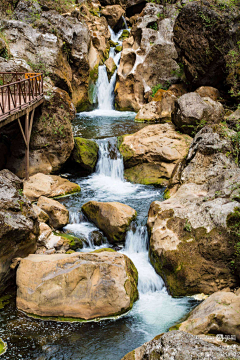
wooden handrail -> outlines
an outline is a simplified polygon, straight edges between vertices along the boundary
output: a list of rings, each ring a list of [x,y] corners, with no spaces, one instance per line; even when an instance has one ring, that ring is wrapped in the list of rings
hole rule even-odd
[[[0,81],[2,78],[2,85],[0,85],[0,119],[9,115],[13,112],[20,111],[24,106],[24,108],[29,106],[43,97],[43,73],[20,73],[0,72]],[[24,77],[23,79],[19,80],[19,77]]]

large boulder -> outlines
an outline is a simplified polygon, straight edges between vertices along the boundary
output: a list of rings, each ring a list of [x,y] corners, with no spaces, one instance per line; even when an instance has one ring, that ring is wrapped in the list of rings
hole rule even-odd
[[[24,181],[23,193],[29,200],[34,201],[38,200],[39,196],[53,197],[62,196],[80,191],[81,190],[79,185],[71,182],[68,180],[55,175],[47,175],[40,173],[30,176],[29,180]]]
[[[63,227],[68,224],[69,220],[69,212],[64,205],[55,200],[47,198],[47,197],[42,196],[38,199],[37,206],[39,207],[47,213],[49,217],[49,224],[56,229],[59,229]]]
[[[111,6],[106,6],[102,11],[102,15],[105,16],[110,27],[116,32],[120,29],[122,28],[123,22],[122,18],[125,13],[125,12],[121,6],[119,5],[109,5]]]
[[[209,125],[214,123],[218,124],[223,120],[224,116],[224,109],[221,103],[214,101],[210,97],[206,97],[202,98],[197,92],[191,92],[193,93],[188,93],[182,96],[177,100],[175,110],[172,117],[172,120],[175,125],[185,133],[193,135],[205,125]]]
[[[123,42],[123,49],[117,75],[117,80],[115,90],[117,108],[121,110],[139,111],[142,105],[146,103],[146,96],[153,87],[160,84],[164,86],[177,82],[178,78],[179,67],[176,61],[177,57],[177,52],[172,41],[173,31],[173,26],[176,15],[176,10],[175,5],[169,5],[164,8],[161,4],[148,3],[145,7],[132,28],[129,38]]]
[[[228,287],[233,288],[239,285],[239,277],[240,261],[238,252],[240,213],[239,195],[240,183],[240,170],[233,157],[233,148],[231,142],[231,134],[222,132],[221,127],[218,131],[216,126],[212,127],[205,127],[195,136],[185,160],[176,166],[171,179],[169,190],[166,194],[170,198],[162,202],[156,201],[151,204],[148,221],[148,226],[150,233],[150,256],[151,262],[156,270],[164,279],[169,289],[170,293],[176,296],[189,295],[200,293],[210,294]]]
[[[186,331],[196,335],[218,333],[216,334],[228,335],[232,335],[240,343],[240,293],[238,295],[231,292],[227,292],[223,291],[221,292],[217,292],[211,295],[193,310],[188,317],[186,321],[177,326],[180,331]]]
[[[138,278],[137,270],[131,260],[124,255],[116,252],[103,251],[98,253],[82,253],[47,255],[33,255],[22,260],[17,272],[17,307],[27,313],[37,315],[43,317],[53,317],[57,320],[64,321],[62,320],[78,319],[87,320],[123,314],[132,308],[133,304],[138,298],[137,282]]]
[[[145,184],[166,185],[171,177],[174,168],[177,162],[183,159],[187,154],[192,138],[187,135],[182,135],[176,132],[173,124],[160,124],[158,125],[150,125],[131,135],[122,136],[119,140],[119,150],[123,157],[125,169],[125,177],[129,180],[133,182]]]
[[[221,4],[209,2],[199,2],[195,1],[184,4],[176,20],[174,27],[174,40],[178,53],[178,60],[184,67],[186,79],[190,85],[195,88],[199,86],[213,86],[220,89],[226,82],[228,76],[233,70],[231,62],[239,64],[239,57],[237,47],[237,42],[239,38],[239,4],[236,2],[222,7]],[[237,80],[234,75],[231,82]],[[231,52],[235,53],[231,59]],[[230,55],[229,59],[226,58],[228,54]]]
[[[157,336],[152,340],[144,344],[140,347],[132,351],[123,357],[122,360],[181,360],[188,360],[192,359],[196,360],[215,359],[213,360],[240,359],[240,351],[238,347],[234,346],[226,346],[218,344],[216,345],[211,343],[209,339],[206,341],[197,336],[181,331],[172,331],[167,333]]]
[[[98,151],[99,147],[97,143],[95,141],[82,138],[78,137],[77,137],[73,140],[75,140],[75,144],[74,149],[72,155],[72,160],[78,164],[83,168],[91,172],[93,172],[98,158]]]
[[[90,201],[82,206],[82,210],[89,220],[93,222],[106,235],[108,239],[111,243],[122,242],[125,240],[126,233],[131,223],[136,217],[137,213],[134,209],[127,205],[116,202],[105,202]]]
[[[13,259],[17,257],[24,257],[31,253],[34,253],[36,249],[36,245],[39,232],[39,224],[30,202],[22,194],[22,181],[8,170],[2,170],[0,173],[0,249],[0,295],[10,284],[14,277],[15,273],[10,267]]]

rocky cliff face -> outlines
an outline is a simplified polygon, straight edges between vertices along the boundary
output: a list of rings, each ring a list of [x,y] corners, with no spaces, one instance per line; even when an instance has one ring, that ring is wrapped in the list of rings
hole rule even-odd
[[[238,97],[236,90],[239,85],[239,58],[240,60],[239,45],[240,34],[239,25],[239,4],[234,2],[222,7],[220,2],[205,1],[203,2],[192,2],[185,5],[180,12],[176,20],[174,27],[174,41],[178,54],[178,60],[184,68],[186,77],[189,82],[190,87],[205,85],[210,85],[218,88],[222,88],[227,84]]]
[[[240,171],[231,154],[233,150],[230,138],[213,128],[205,127],[195,136],[187,157],[180,165],[176,166],[172,176],[169,194],[173,196],[162,202],[154,201],[149,210],[148,226],[151,234],[150,241],[150,253],[151,261],[156,270],[165,280],[171,293],[175,295],[188,295],[202,292],[208,294],[227,287],[233,288],[239,285],[239,260],[237,255],[239,218],[240,205],[238,200],[240,181]]]
[[[172,39],[173,35],[173,27],[177,11],[174,5],[165,8],[161,5],[150,3],[146,6],[135,22],[130,33],[130,37],[123,42],[123,48],[115,91],[116,95],[116,107],[122,110],[131,110],[138,111],[142,105],[146,102],[146,95],[151,89],[154,86],[161,83],[163,86],[177,81],[176,73],[180,70],[176,61],[177,57],[177,53]]]
[[[22,181],[8,170],[2,170],[0,173],[0,294],[10,285],[15,275],[15,273],[11,266],[13,258],[24,257],[31,253],[35,253],[37,239],[39,232],[39,224],[30,202],[22,194]]]

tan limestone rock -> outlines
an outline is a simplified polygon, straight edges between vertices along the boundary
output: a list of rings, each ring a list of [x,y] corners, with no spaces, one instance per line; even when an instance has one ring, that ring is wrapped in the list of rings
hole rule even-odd
[[[122,254],[115,252],[104,251],[99,253],[75,253],[71,254],[35,255],[30,256],[22,260],[18,269],[17,276],[17,307],[27,313],[47,317],[54,317],[58,320],[62,321],[66,318],[81,319],[87,320],[97,318],[119,315],[126,312],[132,308],[134,301],[138,300],[137,281],[138,276],[136,268],[129,258]]]
[[[35,201],[41,196],[54,197],[61,196],[73,193],[80,191],[80,185],[73,183],[68,180],[55,175],[46,175],[41,173],[37,173],[29,178],[30,179],[24,182],[23,192],[25,196],[29,198],[31,201]]]
[[[58,201],[42,196],[38,199],[37,205],[47,213],[49,217],[49,221],[50,225],[56,229],[62,228],[64,226],[69,222],[69,212],[64,205],[60,204]]]
[[[130,224],[136,217],[137,213],[134,209],[127,205],[116,202],[104,202],[90,201],[83,205],[82,209],[84,213],[90,221],[94,222],[104,233],[107,237],[110,242],[122,242],[125,240],[125,236]]]
[[[233,292],[229,292],[221,291],[222,292],[217,292],[211,295],[193,310],[188,317],[186,321],[182,322],[179,327],[179,330],[189,332],[195,335],[203,334],[214,333],[225,335],[235,336],[236,340],[240,342],[240,295],[234,294]]]

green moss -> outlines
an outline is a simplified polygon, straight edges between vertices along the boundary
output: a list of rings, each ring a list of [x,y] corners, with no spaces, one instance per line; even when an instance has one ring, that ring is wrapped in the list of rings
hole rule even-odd
[[[168,179],[164,177],[165,173],[161,171],[161,169],[158,164],[150,163],[143,163],[126,169],[124,173],[125,178],[129,181],[134,183],[138,183],[146,185],[151,185],[160,186],[160,187],[168,185]],[[131,165],[131,161],[129,165],[127,162],[127,166]]]
[[[97,322],[104,320],[111,319],[117,319],[121,317],[122,315],[126,315],[128,313],[128,309],[126,312],[120,312],[104,317],[99,317],[87,320],[80,318],[69,317],[57,316],[42,316],[30,313],[24,313],[28,316],[35,319],[39,319],[45,321],[67,322],[71,323],[76,322],[82,323]]]
[[[230,264],[232,268],[232,271],[238,275],[239,277],[240,271],[240,209],[239,207],[235,207],[234,212],[228,215],[227,220],[227,227],[231,234],[232,234],[234,242],[234,246],[235,250],[234,255],[230,260]]]
[[[117,47],[116,45],[115,51],[118,53],[122,51],[122,46],[118,45]]]
[[[114,249],[110,248],[100,248],[102,249],[97,249],[93,251],[90,252],[93,253],[99,253],[107,251],[108,252],[116,252]]]
[[[91,172],[93,172],[96,164],[97,163],[98,153],[98,148],[99,150],[98,144],[94,141],[77,137],[77,138],[73,139],[75,140],[75,145],[73,153],[73,158],[75,162],[79,164],[85,169]]]
[[[0,338],[0,355],[4,354],[6,352],[7,348],[7,344]]]
[[[176,325],[175,325],[170,328],[169,327],[169,331],[179,330],[179,329],[181,325],[182,324],[178,324]]]
[[[170,198],[170,192],[167,188],[164,192],[164,199],[166,200]]]
[[[4,308],[10,301],[11,297],[11,295],[5,295],[1,297],[0,300],[0,310]]]
[[[120,38],[121,41],[123,41],[128,38],[129,38],[129,31],[125,29],[124,29]]]
[[[83,247],[83,240],[75,236],[70,234],[62,233],[52,232],[55,234],[53,235],[59,236],[64,239],[65,239],[67,243],[68,243],[71,250],[76,250],[80,248],[81,250]]]
[[[134,156],[134,151],[129,148],[129,147],[124,144],[123,143],[124,140],[126,136],[130,136],[128,135],[122,135],[124,136],[120,136],[116,139],[118,139],[118,148],[120,152],[123,157],[124,162],[128,161],[130,159]]]
[[[116,47],[118,43],[111,40],[110,39],[109,43],[111,47]]]
[[[98,72],[99,64],[96,64],[94,68],[90,70],[89,74],[91,81],[92,79],[95,83],[97,81],[98,77]]]

